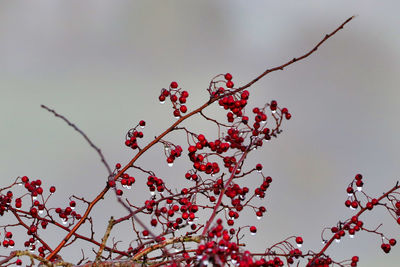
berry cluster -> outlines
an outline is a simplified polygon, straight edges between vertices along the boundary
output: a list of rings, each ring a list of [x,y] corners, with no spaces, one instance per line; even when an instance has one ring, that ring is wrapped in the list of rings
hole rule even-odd
[[[166,160],[169,167],[172,167],[174,162],[176,158],[179,158],[182,154],[183,150],[181,146],[177,145],[174,145],[170,143],[165,142],[164,145],[164,151],[167,158]]]
[[[158,193],[159,192],[163,192],[165,188],[164,187],[164,182],[162,179],[155,176],[149,176],[147,181],[147,185],[151,194],[154,195],[157,188]]]
[[[53,185],[49,189],[49,195],[45,197],[41,179],[31,180],[26,175],[17,179],[9,188],[19,185],[22,186],[14,190],[17,191],[25,190],[27,192],[18,197],[14,197],[14,193],[10,190],[4,195],[0,194],[1,212],[1,216],[5,215],[5,212],[11,212],[17,219],[26,230],[27,240],[23,242],[24,247],[28,248],[31,253],[38,251],[40,257],[45,257],[46,253],[50,250],[49,246],[39,237],[39,227],[44,230],[46,229],[49,223],[64,229],[68,230],[68,226],[64,226],[71,218],[69,226],[83,217],[75,211],[76,203],[74,200],[70,200],[69,204],[65,209],[59,208],[61,207],[51,208],[47,207],[47,203],[51,195],[55,193],[56,189]],[[4,238],[1,244],[4,248],[13,248],[16,242],[12,238],[14,234],[10,231],[6,231],[6,226],[1,226],[5,231]],[[57,214],[63,223],[62,224],[57,223],[53,217]],[[22,259],[17,259],[14,263],[17,265],[22,265]],[[37,247],[38,240],[42,245]],[[23,199],[25,199],[25,203],[23,206]],[[26,210],[22,209],[26,206]]]
[[[259,197],[260,198],[264,198],[265,196],[265,192],[268,188],[269,187],[271,182],[272,182],[272,178],[269,176],[268,176],[263,179],[263,183],[259,187],[255,189],[255,195]]]
[[[232,227],[229,231],[223,227],[223,220],[218,218],[216,226],[210,229],[207,236],[207,241],[197,247],[196,254],[197,255],[195,260],[201,265],[206,266],[211,263],[214,266],[224,266],[229,262],[230,262],[237,266],[283,266],[283,262],[277,257],[271,260],[267,261],[263,258],[255,260],[249,251],[242,251],[238,243],[234,240],[237,233]],[[250,226],[250,233],[255,234],[257,230],[255,226]],[[192,260],[188,259],[185,263],[190,264]]]
[[[5,234],[5,238],[2,243],[3,247],[7,248],[10,247],[8,248],[13,248],[15,244],[14,240],[12,238],[13,235],[12,232],[6,232]]]
[[[134,184],[136,180],[135,177],[128,175],[130,174],[124,173],[116,180],[110,179],[107,182],[107,187],[114,188],[117,196],[122,196],[123,194],[123,190],[121,189],[117,189],[116,186],[116,181],[118,181],[121,186],[126,189],[131,189],[132,185]],[[118,162],[116,165],[116,170],[120,169],[121,166]]]
[[[0,195],[0,216],[3,216],[6,211],[8,211],[9,206],[12,200],[13,194],[11,191],[9,191],[5,194],[7,195]]]
[[[207,162],[208,158],[208,154],[206,152],[204,155],[200,153],[195,153],[206,147],[210,147],[210,145],[207,141],[207,140],[203,134],[201,134],[197,136],[198,143],[197,141],[195,145],[188,146],[188,154],[189,158],[193,163],[193,168],[198,171],[203,172],[207,174],[215,174],[219,173],[220,169],[218,163],[216,162]],[[216,139],[216,143],[218,143],[220,148],[221,153],[225,150],[221,148],[220,141]],[[217,148],[214,142],[213,146],[216,151],[218,149]],[[222,145],[223,148],[226,145]]]
[[[160,93],[159,98],[160,103],[164,104],[166,99],[168,96],[173,106],[173,113],[174,117],[178,118],[183,114],[187,112],[187,107],[185,104],[189,95],[190,94],[186,91],[179,88],[178,87],[178,83],[174,81],[172,81],[168,89],[163,88]]]
[[[139,148],[138,144],[137,143],[137,138],[143,138],[143,132],[137,130],[137,127],[144,128],[146,124],[144,120],[141,120],[135,127],[130,129],[127,133],[125,139],[125,144],[126,146],[131,148],[134,150]]]

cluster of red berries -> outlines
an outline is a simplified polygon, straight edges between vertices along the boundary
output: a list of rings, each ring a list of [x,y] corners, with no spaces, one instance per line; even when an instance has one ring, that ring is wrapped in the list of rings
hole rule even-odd
[[[172,149],[171,150],[171,146],[167,146],[165,150],[166,153],[168,166],[172,167],[175,160],[175,159],[180,157],[183,151],[182,147],[178,145],[177,145]]]
[[[268,261],[262,258],[258,260],[254,259],[248,251],[241,251],[237,243],[231,240],[236,232],[232,227],[229,231],[223,227],[222,223],[223,223],[222,219],[218,219],[215,227],[211,228],[207,235],[207,241],[199,245],[196,250],[197,259],[196,260],[204,265],[211,264],[215,266],[223,266],[229,261],[238,266],[283,266],[283,262],[277,257]],[[250,226],[250,232],[254,234],[257,230],[255,226]],[[189,264],[192,262],[188,259],[185,263]]]
[[[355,192],[354,187],[353,189],[354,182],[355,182],[357,189],[357,191],[362,191],[363,183],[362,178],[364,177],[360,174],[356,174],[354,179],[352,183],[347,187],[346,191],[348,195],[348,199],[345,202],[345,206],[350,208],[352,209],[356,209],[358,208],[360,203],[358,202],[354,196]],[[367,207],[368,205],[368,209],[372,209],[374,205],[377,205],[378,203],[379,202],[375,199],[374,199],[370,202],[368,202]]]
[[[121,176],[120,183],[123,188],[130,189],[132,185],[136,181],[134,177],[129,175],[130,174],[125,173]]]
[[[3,216],[5,211],[7,211],[10,204],[12,200],[13,194],[11,191],[9,191],[5,194],[7,195],[0,195],[0,216]]]
[[[233,156],[227,156],[223,158],[224,166],[225,167],[228,169],[230,173],[232,173],[237,162],[235,157]],[[238,167],[235,172],[235,174],[239,174],[240,173],[240,169]]]
[[[268,188],[269,187],[271,182],[272,182],[272,178],[269,176],[268,176],[263,179],[263,183],[259,187],[255,189],[255,195],[259,197],[260,198],[264,198],[265,196],[265,192]]]
[[[164,182],[162,179],[152,175],[150,175],[149,177],[148,175],[147,186],[148,186],[150,191],[152,195],[154,195],[156,190],[159,192],[163,192],[165,188],[164,186]]]
[[[227,110],[231,110],[227,113],[227,121],[231,123],[234,122],[235,117],[239,117],[239,118],[243,116],[243,111],[242,113],[243,108],[247,105],[247,100],[249,96],[249,95],[248,91],[245,91],[240,94],[240,97],[233,95],[226,96],[220,99],[219,102],[220,106]]]
[[[24,246],[30,249],[31,253],[37,249],[40,257],[45,257],[45,252],[49,249],[44,245],[37,248],[35,244],[37,240],[38,228],[40,225],[45,230],[51,220],[45,218],[40,216],[44,213],[45,209],[49,212],[52,209],[46,209],[45,204],[47,200],[45,201],[41,198],[44,202],[39,201],[37,197],[43,195],[42,181],[39,179],[35,180],[31,180],[26,176],[19,178],[22,181],[15,184],[24,185],[24,188],[29,192],[23,196],[29,196],[30,198],[31,205],[28,211],[24,213],[24,218],[33,219],[32,224],[27,226],[27,235],[31,237],[24,242]],[[55,211],[63,221],[65,224],[69,218],[73,218],[77,220],[81,219],[82,216],[73,210],[76,206],[76,201],[70,201],[69,206],[64,209],[58,208],[54,208]],[[13,195],[12,191],[8,191],[5,195],[0,195],[0,207],[1,215],[9,209],[13,209],[11,206]],[[16,244],[12,238],[13,234],[9,230],[5,234],[5,238],[1,244],[6,248],[11,248]],[[22,208],[22,197],[15,198],[15,212]],[[50,196],[57,190],[53,185],[49,188]],[[15,262],[16,265],[22,265],[22,261],[18,258]]]
[[[274,115],[278,109],[278,104],[276,100],[272,100],[270,104],[269,105],[271,110]],[[281,110],[282,116],[283,114],[288,121],[291,117],[291,114],[289,113],[287,108],[282,108]]]
[[[207,140],[203,134],[201,134],[197,136],[198,142],[194,145],[189,146],[188,149],[188,155],[190,159],[193,163],[193,168],[201,172],[205,172],[207,174],[215,174],[219,173],[220,169],[218,163],[216,162],[205,162],[207,155],[206,157],[201,154],[196,154],[197,151],[209,146],[210,146]],[[215,145],[215,141],[214,144],[215,149],[216,149]],[[225,149],[221,149],[222,152]]]
[[[208,145],[211,151],[215,152],[219,154],[226,152],[230,148],[230,144],[226,142],[222,142],[222,141],[218,139],[213,142],[209,142]]]
[[[130,147],[135,150],[136,149],[138,148],[137,139],[138,138],[143,138],[143,132],[139,131],[136,130],[139,125],[142,128],[144,128],[146,124],[145,121],[141,120],[137,126],[129,130],[126,135],[125,141],[125,145],[128,147]]]
[[[185,174],[185,178],[189,180],[196,181],[197,181],[199,177],[195,172],[189,171]]]
[[[311,261],[311,258],[306,266],[307,267],[328,267],[332,266],[333,261],[332,260],[330,257],[319,257]],[[289,261],[287,262],[293,263],[293,261]]]
[[[334,233],[334,238],[335,238],[337,242],[341,239],[341,237],[345,236],[345,231],[347,231],[348,232],[350,237],[353,238],[356,232],[357,232],[363,229],[363,223],[357,216],[353,216],[350,221],[344,224],[341,228],[335,227],[331,227],[331,232]],[[385,253],[389,253],[391,248],[392,245],[393,247],[396,243],[396,239],[391,238],[387,244],[386,243],[382,243],[381,247],[382,249]],[[353,266],[357,266],[355,265],[350,265]]]
[[[179,118],[182,112],[183,114],[187,112],[187,107],[185,104],[189,95],[187,91],[179,89],[178,88],[178,83],[174,81],[170,83],[169,89],[162,88],[159,98],[160,103],[164,103],[167,97],[169,97],[174,109],[173,113],[174,117]]]
[[[65,224],[68,222],[69,218],[76,218],[74,219],[79,220],[81,219],[81,215],[75,212],[74,210],[76,206],[76,202],[74,201],[70,201],[69,206],[63,209],[59,207],[55,209],[55,211],[59,216],[64,224]]]
[[[243,138],[242,134],[238,129],[234,128],[230,128],[229,130],[228,128],[227,134],[225,137],[225,141],[230,143],[230,147],[234,149],[239,149],[237,150],[245,151],[246,150],[246,146],[243,143],[245,139]]]
[[[392,238],[392,239],[389,240],[389,243],[383,243],[381,244],[381,248],[385,253],[389,253],[391,249],[392,246],[396,245],[397,241],[396,240]]]
[[[264,214],[266,212],[266,208],[264,206],[260,206],[256,212],[257,219],[261,219],[261,218]]]
[[[35,246],[36,240],[34,237],[31,237],[30,239],[24,242],[24,245],[25,247],[30,249],[30,251],[32,251],[36,250],[36,244]],[[44,258],[45,257],[45,253],[47,249],[44,245],[38,248],[39,256]],[[32,230],[35,231],[35,226],[31,226]]]
[[[42,195],[43,191],[43,189],[41,186],[42,182],[40,179],[34,180],[33,179],[30,183],[29,180],[30,179],[26,176],[23,176],[21,179],[24,184],[24,186],[31,195],[34,199],[35,198],[39,195]]]
[[[356,267],[359,260],[359,257],[357,256],[353,256],[351,260],[350,266],[355,267]]]
[[[118,180],[123,188],[127,189],[131,189],[131,186],[135,183],[136,179],[132,176],[126,173],[123,173]],[[107,183],[107,186],[110,187],[115,187],[116,185],[116,184],[115,180],[111,179],[109,179]],[[118,196],[122,196],[123,194],[123,190],[121,189],[116,189],[116,195]],[[118,163],[116,165],[116,170],[120,169],[122,164]]]
[[[11,231],[10,233],[9,231],[5,233],[5,238],[2,243],[3,247],[7,248],[8,247],[13,248],[15,244],[14,240],[12,238],[13,235]]]
[[[151,224],[154,228],[159,222],[164,225],[169,229],[177,230],[181,227],[183,223],[188,223],[194,231],[197,227],[194,223],[196,216],[195,214],[198,210],[198,205],[194,204],[184,197],[183,197],[178,200],[178,204],[174,204],[174,199],[169,197],[166,201],[166,206],[159,208],[154,209],[156,206],[157,202],[153,200],[145,200],[145,206],[148,212],[153,213],[157,217],[150,220],[150,226]],[[182,192],[183,194],[187,194],[187,192]]]
[[[397,217],[397,223],[400,224],[400,201],[396,201],[394,204],[394,210],[395,214]]]

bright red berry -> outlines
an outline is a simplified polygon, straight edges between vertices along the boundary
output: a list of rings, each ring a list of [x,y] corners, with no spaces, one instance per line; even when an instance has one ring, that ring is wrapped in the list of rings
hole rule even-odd
[[[226,73],[224,76],[225,79],[229,81],[232,79],[232,75],[230,73]]]
[[[170,87],[174,89],[178,87],[178,83],[174,81],[172,83],[171,81]]]

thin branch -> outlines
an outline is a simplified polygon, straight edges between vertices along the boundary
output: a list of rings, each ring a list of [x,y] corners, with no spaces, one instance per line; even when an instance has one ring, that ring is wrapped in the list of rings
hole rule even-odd
[[[55,110],[51,109],[44,105],[41,105],[42,108],[54,114],[54,116],[55,116],[63,120],[76,131],[84,137],[84,138],[95,151],[97,152],[101,159],[101,161],[106,168],[110,176],[111,174],[112,176],[112,171],[104,156],[101,151],[101,149],[96,146],[85,133],[81,130],[74,124],[70,122],[67,118],[62,115],[58,114]]]
[[[96,256],[96,260],[94,261],[98,262],[100,259],[102,253],[104,249],[106,243],[111,231],[114,224],[114,219],[112,216],[109,221],[108,226],[104,235],[102,239],[102,242],[98,252]]]

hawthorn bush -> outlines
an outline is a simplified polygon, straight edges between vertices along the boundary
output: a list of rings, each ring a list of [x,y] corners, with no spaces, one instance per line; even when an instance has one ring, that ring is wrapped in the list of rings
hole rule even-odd
[[[363,176],[357,173],[346,189],[348,197],[344,204],[355,211],[354,216],[322,231],[323,247],[316,251],[302,249],[303,240],[302,236],[291,236],[262,251],[250,252],[243,241],[243,235],[254,235],[258,230],[256,225],[242,225],[236,221],[243,210],[251,210],[259,220],[267,211],[264,205],[260,205],[268,191],[273,179],[264,172],[262,162],[246,162],[247,155],[278,137],[283,123],[291,118],[290,110],[273,99],[261,107],[250,107],[251,86],[270,72],[280,70],[311,55],[327,40],[351,21],[352,16],[331,33],[326,35],[315,47],[305,54],[277,67],[269,69],[245,85],[237,87],[230,73],[216,75],[211,81],[207,89],[209,100],[200,107],[191,110],[185,105],[191,94],[174,81],[160,91],[158,102],[172,104],[172,114],[177,121],[147,145],[140,142],[145,133],[146,121],[138,119],[136,126],[127,131],[124,144],[136,154],[127,164],[116,163],[112,168],[98,147],[75,125],[66,118],[47,106],[42,107],[64,121],[84,137],[91,147],[96,150],[109,173],[104,181],[104,189],[91,201],[73,195],[69,198],[67,207],[52,207],[47,203],[57,192],[55,185],[47,185],[39,179],[26,176],[17,177],[11,185],[0,189],[0,216],[12,215],[19,223],[1,225],[1,246],[10,251],[0,258],[1,266],[27,265],[60,266],[216,266],[300,266],[358,266],[359,256],[339,261],[326,253],[331,244],[339,241],[345,236],[353,237],[361,231],[372,233],[380,236],[382,240],[381,249],[388,254],[397,241],[393,238],[387,237],[376,229],[366,229],[360,215],[379,206],[387,210],[400,225],[399,183],[378,197],[371,197],[363,191]],[[189,181],[190,187],[170,188],[168,179],[138,165],[137,160],[150,148],[160,143],[165,156],[165,166],[172,167],[175,161],[188,159],[193,166],[184,173],[177,173],[178,178]],[[115,194],[118,202],[127,212],[123,215],[112,214],[101,239],[95,239],[93,230],[85,235],[76,232],[82,225],[92,224],[89,215],[98,202],[111,193]],[[83,240],[94,248],[94,254],[74,263],[67,262],[62,259],[63,248],[73,245],[76,240]],[[207,133],[194,132],[181,123],[195,114],[216,125],[218,129],[217,138],[213,138]],[[128,240],[130,246],[123,246],[113,241],[110,246],[109,237],[112,231],[117,231],[120,223],[129,221],[137,239]],[[147,176],[146,186],[150,194],[140,203],[134,203],[123,194],[129,190],[134,190],[138,178]],[[46,239],[49,224],[63,230],[65,235],[54,248]],[[212,104],[220,106],[227,118],[223,121],[206,116],[202,111]],[[175,131],[181,131],[188,137],[177,144],[167,140],[167,135]],[[245,180],[254,176],[260,182],[257,188],[248,188]],[[22,229],[26,234],[25,241],[20,242],[14,241],[13,234]],[[23,250],[13,250],[14,246]]]

